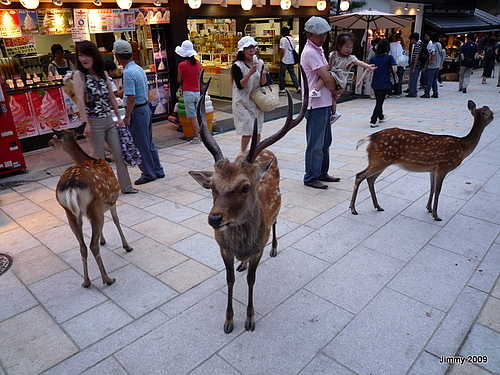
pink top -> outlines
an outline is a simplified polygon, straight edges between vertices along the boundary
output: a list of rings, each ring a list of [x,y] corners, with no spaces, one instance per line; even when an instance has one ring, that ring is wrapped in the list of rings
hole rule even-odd
[[[182,85],[183,91],[200,92],[199,81],[199,75],[202,69],[201,62],[197,61],[196,65],[192,65],[188,59],[178,64],[178,71],[182,72]]]
[[[308,81],[309,88],[315,88],[317,82],[320,77],[316,70],[324,66],[328,67],[328,63],[324,54],[323,48],[316,45],[309,40],[308,39],[301,55],[301,64],[305,71]],[[308,109],[313,109],[327,107],[332,105],[332,96],[330,91],[327,86],[323,86],[320,97],[309,98],[309,105]],[[308,95],[309,93],[304,92],[304,95]]]

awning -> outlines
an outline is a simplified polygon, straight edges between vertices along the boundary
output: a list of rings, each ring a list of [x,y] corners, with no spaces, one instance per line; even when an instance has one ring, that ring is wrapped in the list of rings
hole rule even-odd
[[[494,16],[488,13],[476,8],[474,13],[467,12],[463,13],[431,13],[426,16],[424,22],[428,25],[444,34],[456,34],[482,32],[495,31],[500,30],[500,18]]]

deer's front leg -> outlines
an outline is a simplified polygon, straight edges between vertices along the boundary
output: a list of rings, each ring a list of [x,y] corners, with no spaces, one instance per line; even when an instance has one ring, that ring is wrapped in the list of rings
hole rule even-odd
[[[253,290],[255,282],[256,272],[260,259],[260,256],[250,259],[249,264],[247,277],[248,289],[248,297],[247,314],[247,318],[245,324],[245,329],[248,331],[254,331],[255,327],[254,315],[253,298]]]
[[[233,288],[235,280],[234,265],[234,257],[232,254],[225,251],[221,249],[221,254],[225,265],[226,271],[226,277],[228,289],[228,297],[226,313],[226,317],[224,325],[224,331],[227,335],[232,332],[234,327],[234,323],[233,319],[234,315],[233,307],[232,303],[233,299]]]

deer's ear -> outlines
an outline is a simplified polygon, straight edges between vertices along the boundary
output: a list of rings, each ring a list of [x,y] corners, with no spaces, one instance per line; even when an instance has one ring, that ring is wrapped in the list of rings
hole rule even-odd
[[[476,107],[476,104],[471,100],[469,100],[468,103],[468,108],[471,112],[473,116],[474,114],[474,112],[473,112]]]
[[[275,158],[274,157],[270,159],[259,163],[258,165],[259,175],[259,182],[267,172],[269,169]]]
[[[195,179],[203,188],[207,189],[211,189],[210,185],[212,180],[213,172],[211,171],[188,171],[189,175]]]

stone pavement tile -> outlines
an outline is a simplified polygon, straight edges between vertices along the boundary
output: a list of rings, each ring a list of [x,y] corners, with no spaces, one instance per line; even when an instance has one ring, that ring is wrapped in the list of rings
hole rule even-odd
[[[500,173],[497,173],[489,179],[485,184],[480,187],[480,191],[487,193],[494,194],[498,194],[498,187],[500,184]]]
[[[414,363],[411,369],[408,373],[408,375],[444,375],[448,369],[449,365],[439,363],[439,358],[436,357],[424,351],[417,359]]]
[[[177,292],[182,293],[203,282],[207,279],[215,275],[217,273],[213,269],[202,264],[194,260],[190,259],[177,265],[158,275],[158,279],[177,291]]]
[[[145,192],[140,191],[142,185],[138,187],[139,193],[137,194],[120,194],[118,201],[121,202],[125,202],[136,207],[141,208],[145,208],[155,204],[161,203],[164,199],[157,196],[153,194],[149,194]],[[120,211],[118,208],[118,213],[120,216]]]
[[[111,277],[116,277],[117,281],[110,286],[99,284],[99,289],[129,314],[137,318],[151,311],[176,296],[176,292],[152,276],[132,265],[128,265],[118,270],[107,274]],[[136,298],[129,298],[132,294]]]
[[[155,218],[134,226],[131,229],[166,245],[170,245],[179,241],[189,236],[193,235],[196,232],[180,225],[160,217],[155,217]]]
[[[432,238],[439,230],[439,228],[429,223],[425,223],[406,216],[398,215],[365,240],[362,245],[406,262],[410,260]]]
[[[64,252],[79,246],[76,238],[73,232],[68,224],[62,224],[62,225],[49,229],[43,232],[36,235],[36,238],[45,246],[49,249],[56,254],[60,254]],[[86,238],[86,242],[89,243],[88,237],[84,236]]]
[[[163,202],[145,208],[145,210],[153,214],[164,218],[173,222],[178,223],[195,216],[200,213],[199,212],[190,208],[176,203],[168,200],[164,200]]]
[[[256,281],[254,289],[254,307],[257,312],[264,315],[275,309],[294,294],[298,290],[327,268],[328,264],[312,256],[296,250],[292,248],[288,248],[278,253],[277,257],[268,259],[260,264],[257,272]],[[239,274],[234,287],[234,298],[246,306],[247,302],[248,290],[245,272]]]
[[[429,187],[430,183],[429,181],[428,174],[418,173],[408,173],[390,184],[388,186],[378,190],[382,193],[390,195],[404,199],[410,199],[414,200],[424,195],[428,195]],[[375,188],[377,189],[377,183],[375,183]],[[381,206],[384,207],[384,206],[381,202]]]
[[[461,176],[455,173],[451,173],[446,176],[444,184],[445,188],[442,190],[441,194],[450,197],[454,197],[466,201],[470,199],[473,195],[477,193],[485,183],[486,181],[475,178],[469,178]]]
[[[278,240],[278,253],[284,249],[288,247],[293,245],[307,235],[313,232],[313,229],[308,227],[302,226],[298,226],[297,228],[289,232],[284,235],[281,235],[279,229],[277,229],[278,233],[277,232]],[[278,219],[278,225],[280,225],[279,222],[279,216]]]
[[[223,332],[224,313],[221,308],[220,314],[216,313],[219,306],[225,306],[226,295],[219,292],[213,294],[164,324],[117,352],[114,356],[128,372],[132,374],[159,375],[170,374],[168,375],[185,374],[195,368],[222,348],[235,338],[237,334],[243,330],[243,323],[237,324],[233,333],[228,335]],[[243,310],[242,306],[236,304],[235,311]],[[250,334],[245,332],[241,334]]]
[[[345,367],[332,360],[332,359],[321,353],[320,353],[298,374],[303,375],[333,375],[331,374],[340,375],[357,375]]]
[[[423,248],[398,274],[389,284],[390,288],[408,296],[446,312],[450,309],[455,300],[479,263],[475,260],[461,256],[451,252],[428,245]]]
[[[130,204],[123,203],[118,206],[117,211],[120,223],[123,226],[130,227],[138,224],[148,220],[156,216],[142,209],[136,207]],[[110,219],[112,219],[111,213],[108,211],[105,215]]]
[[[437,226],[442,227],[446,225],[448,221],[456,215],[462,208],[466,202],[466,201],[457,198],[451,197],[443,193],[439,196],[438,214],[442,221],[435,221],[426,208],[428,200],[428,192],[426,195],[421,197],[405,209],[401,214],[426,222],[428,222]],[[444,186],[443,191],[446,187],[446,181]]]
[[[87,347],[112,333],[131,322],[133,318],[111,301],[107,301],[61,324],[61,326],[64,330],[81,349]]]
[[[0,322],[12,317],[37,305],[38,303],[29,291],[16,276],[11,269],[4,274],[2,274],[0,293],[0,301],[2,301],[2,307],[0,310]]]
[[[305,286],[306,289],[331,302],[336,305],[341,307],[352,313],[357,314],[393,277],[405,264],[405,262],[366,248],[358,246]]]
[[[2,209],[5,205],[7,205],[21,201],[25,201],[26,200],[24,196],[17,192],[12,190],[13,189],[6,189],[4,190],[0,190],[0,201]]]
[[[17,222],[23,227],[31,234],[36,234],[50,229],[57,226],[64,224],[62,220],[55,216],[45,211],[38,212],[23,216],[17,219]]]
[[[497,332],[480,324],[475,324],[472,328],[465,342],[461,348],[459,354],[463,357],[467,358],[467,356],[487,356],[488,361],[485,363],[481,363],[477,362],[476,365],[496,374],[500,373],[500,357],[498,354],[498,348],[500,348],[500,332]]]
[[[317,229],[334,219],[347,212],[349,205],[349,201],[345,200],[337,204],[331,208],[322,212],[314,218],[306,223],[304,224],[311,228]]]
[[[458,214],[453,217],[446,223],[444,227],[435,237],[431,239],[430,244],[477,260],[481,260],[488,250],[498,234],[500,229],[500,225],[487,222],[464,215]]]
[[[60,205],[55,197],[54,198],[42,201],[37,204],[44,209],[46,211],[57,217],[61,220],[66,221],[67,216],[66,215],[64,208]]]
[[[197,233],[192,236],[186,238],[172,245],[171,248],[217,271],[220,271],[224,269],[224,264],[220,255],[220,248],[216,241],[212,238],[199,233]]]
[[[168,321],[168,317],[158,310],[156,310],[137,319],[93,345],[80,351],[66,360],[59,363],[55,366],[43,373],[43,375],[79,374],[99,363],[117,351],[123,348]]]
[[[58,323],[62,323],[103,302],[108,299],[96,287],[83,288],[81,285],[83,278],[72,269],[68,269],[59,273],[42,280],[29,286],[31,292]]]
[[[500,200],[498,194],[491,194],[480,191],[466,203],[460,211],[460,213],[487,221],[493,223],[498,223],[500,219]]]
[[[500,264],[500,244],[496,243],[492,245],[490,250],[483,259],[479,265],[471,278],[468,283],[469,286],[477,288],[487,293],[489,293],[491,289],[495,284],[500,273],[498,265]]]
[[[319,215],[319,211],[314,210],[310,210],[306,208],[302,207],[281,207],[279,218],[287,220],[299,224],[304,224]]]
[[[39,212],[43,210],[40,206],[25,198],[24,199],[16,201],[12,203],[6,204],[2,202],[1,210],[11,217],[12,219],[16,220],[23,216]]]
[[[319,229],[304,237],[293,246],[298,249],[331,263],[336,261],[375,232],[376,227],[369,225],[363,224],[349,218],[343,217],[337,217]]]
[[[492,375],[492,373],[474,364],[471,364],[467,363],[461,364],[457,363],[457,364],[452,365],[450,371],[447,375]]]
[[[0,234],[14,229],[19,228],[19,224],[16,221],[0,210]]]
[[[80,375],[127,375],[127,373],[113,357],[110,357],[101,362],[89,369],[81,373]]]
[[[500,299],[500,281],[497,281],[492,291],[491,292],[491,296],[495,297],[499,299]]]
[[[358,314],[324,350],[326,354],[355,372],[362,374],[392,374],[397,375],[406,373],[443,317],[443,313],[429,306],[407,297],[389,289],[384,289],[367,307]]]
[[[450,357],[454,356],[464,339],[466,335],[477,316],[486,299],[487,294],[470,287],[466,287],[460,294],[427,345],[425,350],[438,358],[442,356]]]
[[[482,325],[486,327],[494,330],[500,333],[500,299],[489,296],[478,318],[477,322]]]
[[[55,192],[57,185],[57,184],[60,178],[60,176],[53,176],[39,181],[40,184],[53,190],[55,196]]]
[[[190,373],[190,375],[240,375],[241,373],[229,364],[223,359],[219,356],[215,355],[202,364]]]
[[[463,164],[453,171],[454,175],[462,177],[466,179],[473,179],[478,180],[485,181],[492,177],[499,170],[499,165],[494,163],[485,162],[473,158],[464,160]]]
[[[209,237],[214,238],[214,230],[208,223],[208,213],[202,213],[198,215],[179,223],[183,226],[193,230],[194,231],[201,233]]]
[[[184,190],[176,187],[172,187],[172,188],[164,191],[160,193],[157,193],[157,195],[169,201],[177,203],[181,205],[187,205],[195,202],[206,197],[206,195],[201,195],[194,192]]]
[[[254,332],[240,335],[219,352],[222,357],[243,373],[248,374],[292,374],[297,373],[314,358],[317,353],[344,327],[351,318],[351,314],[304,290],[298,292],[262,319],[258,321]]]
[[[109,273],[123,267],[129,263],[126,260],[107,248],[101,246],[100,251],[101,259],[102,259],[107,273]],[[78,245],[76,247],[63,253],[59,254],[59,257],[65,261],[69,265],[79,274],[78,278],[78,282],[83,282],[83,263],[81,257],[80,249]],[[102,282],[100,271],[94,257],[89,248],[87,261],[89,277],[92,283],[101,284]],[[116,251],[121,251],[126,252],[122,249]],[[87,241],[88,244],[91,241]]]
[[[156,276],[184,262],[189,258],[171,249],[167,246],[151,239],[146,237],[145,237],[130,244],[135,249],[131,252],[126,252],[121,249],[115,250],[115,253],[124,259],[140,268],[153,276]]]
[[[13,263],[11,269],[24,284],[28,285],[43,279],[66,269],[70,266],[44,246],[39,246],[17,254]]]
[[[44,201],[50,200],[55,198],[55,190],[47,187],[41,184],[38,184],[38,185],[27,191],[22,193],[23,196],[31,201],[36,204],[38,204]]]
[[[78,349],[53,320],[42,307],[38,306],[0,323],[0,360],[9,375],[36,375],[76,353]]]
[[[213,206],[213,199],[211,196],[199,200],[188,205],[188,207],[198,211],[200,211],[195,213],[195,215],[199,214],[199,212],[205,213],[205,214],[208,220],[208,215],[211,210]],[[208,225],[208,221],[207,223],[204,225]]]
[[[28,249],[41,245],[37,238],[30,234],[24,228],[18,227],[0,234],[0,241],[2,252],[5,252],[11,255],[15,255]]]

